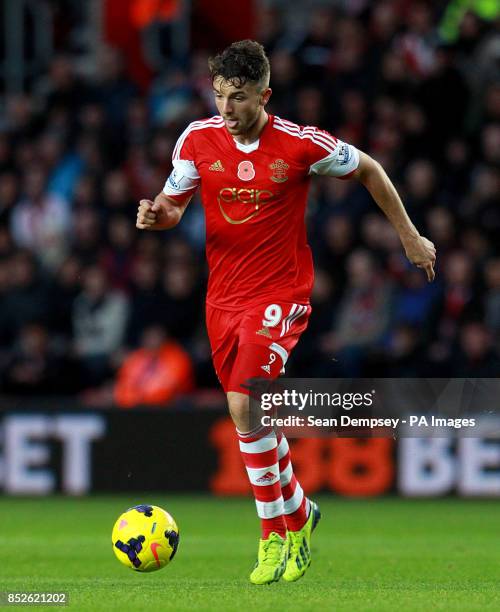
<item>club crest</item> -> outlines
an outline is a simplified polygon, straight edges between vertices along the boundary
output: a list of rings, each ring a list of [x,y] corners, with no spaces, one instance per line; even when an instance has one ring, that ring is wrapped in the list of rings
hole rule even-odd
[[[289,169],[289,165],[281,159],[276,159],[273,163],[268,166],[272,171],[271,180],[277,183],[282,183],[288,180],[287,171]]]

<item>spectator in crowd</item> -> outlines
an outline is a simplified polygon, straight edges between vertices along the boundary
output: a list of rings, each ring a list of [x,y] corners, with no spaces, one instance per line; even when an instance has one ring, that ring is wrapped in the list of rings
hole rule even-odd
[[[19,180],[15,173],[11,170],[5,169],[0,175],[0,226],[9,228],[10,224],[10,220],[14,207],[19,195]]]
[[[327,76],[330,63],[332,59],[333,52],[334,30],[334,14],[328,9],[319,9],[311,12],[309,23],[304,38],[296,50],[296,55],[299,61],[301,81],[311,83],[321,83],[325,81]]]
[[[69,54],[61,53],[53,58],[49,67],[49,71],[45,79],[41,79],[41,89],[45,91],[45,107],[49,114],[62,110],[72,114],[92,98],[92,89],[86,81],[78,74],[74,60]]]
[[[155,257],[139,256],[133,263],[131,271],[131,292],[129,296],[130,302],[129,316],[127,328],[127,344],[131,347],[137,347],[145,329],[150,324],[159,324],[164,320],[163,305],[161,299],[159,264]]]
[[[424,325],[428,318],[432,308],[438,297],[440,289],[439,283],[433,284],[426,283],[419,273],[415,274],[415,270],[408,268],[402,277],[399,286],[395,291],[392,315],[393,320],[397,323],[406,324],[412,326],[419,326]]]
[[[129,182],[127,176],[124,171],[117,169],[107,173],[104,180],[103,195],[103,200],[101,210],[101,214],[105,223],[108,223],[111,217],[117,213],[126,214],[131,218],[131,210],[133,214],[135,202],[132,197]]]
[[[126,356],[117,374],[114,396],[117,405],[123,408],[129,408],[140,405],[153,404],[159,405],[168,403],[181,393],[187,393],[193,389],[193,369],[189,355],[179,344],[168,338],[164,328],[158,325],[150,325],[144,329],[140,347]]]
[[[101,49],[98,64],[98,77],[96,98],[104,110],[107,124],[111,123],[119,130],[123,129],[125,124],[128,107],[138,95],[138,87],[127,77],[126,67],[122,53],[118,49],[108,46]]]
[[[107,274],[112,286],[125,292],[129,289],[130,285],[131,270],[135,256],[134,241],[135,237],[135,233],[131,224],[126,216],[122,214],[117,214],[111,217],[107,226],[108,232],[107,241],[107,245],[102,251],[101,265]]]
[[[499,357],[493,346],[491,335],[487,328],[480,322],[471,322],[464,325],[461,329],[459,335],[459,349],[458,353],[453,360],[453,372],[455,376],[460,377],[485,378],[496,378],[500,375],[499,361]]]
[[[183,261],[175,262],[170,261],[165,268],[162,279],[163,295],[163,315],[164,319],[172,330],[171,335],[177,339],[186,342],[194,334],[201,322],[200,317],[203,301],[198,282],[196,268],[192,261]]]
[[[389,323],[391,291],[388,281],[380,271],[372,254],[364,250],[356,250],[348,258],[346,263],[348,283],[339,305],[339,311],[333,331],[324,341],[325,348],[331,350],[332,356],[338,360],[339,369],[345,376],[358,376],[362,373],[363,353],[366,348],[376,345],[381,341]]]
[[[500,353],[500,257],[495,257],[488,261],[485,266],[485,278],[486,290],[484,296],[484,320],[487,327],[493,335],[497,353]]]
[[[72,385],[73,379],[67,376],[70,372],[70,362],[61,359],[59,354],[51,345],[47,327],[36,323],[31,323],[22,326],[17,337],[14,342],[14,348],[11,358],[5,366],[2,383],[3,388],[5,392],[18,395],[60,395],[76,389]]]
[[[33,254],[27,250],[14,251],[6,262],[7,280],[7,287],[0,305],[0,337],[4,343],[12,343],[25,323],[36,322],[47,323],[49,316],[49,287],[40,271]]]
[[[437,179],[434,167],[430,160],[422,159],[418,159],[413,161],[408,165],[405,178],[405,205],[410,215],[414,218],[418,219],[418,224],[423,225],[425,221],[425,212],[430,208],[436,204]]]
[[[376,348],[368,355],[364,371],[364,375],[376,377],[413,378],[429,375],[422,343],[418,327],[403,323],[397,325],[390,330],[383,346]]]
[[[317,247],[318,258],[320,265],[332,275],[337,280],[339,284],[343,284],[345,277],[345,263],[349,253],[354,246],[355,240],[354,229],[351,221],[347,215],[331,215],[326,220],[323,226],[320,230],[319,243]]]
[[[457,250],[448,257],[441,269],[444,283],[443,291],[435,306],[433,318],[436,323],[436,328],[432,334],[450,348],[455,337],[460,323],[467,316],[467,308],[472,302],[474,291],[473,282],[474,278],[472,265],[470,259],[464,251]]]
[[[446,257],[457,245],[456,226],[454,218],[450,210],[443,207],[438,206],[429,208],[426,217],[426,223],[432,240],[440,250],[441,257]]]
[[[72,314],[74,349],[75,355],[81,365],[84,380],[88,386],[99,385],[109,378],[112,372],[112,359],[124,344],[128,312],[128,301],[123,294],[112,289],[104,270],[96,265],[84,269],[83,276],[82,290],[74,300]]]
[[[332,354],[329,350],[323,351],[323,343],[328,350],[329,342],[321,343],[325,331],[330,329],[337,315],[339,287],[328,272],[324,268],[316,267],[314,284],[311,296],[311,305],[315,314],[301,338],[301,342],[297,344],[286,367],[298,376],[311,378],[331,375]],[[325,336],[329,338],[329,333]]]
[[[72,315],[74,302],[81,290],[81,283],[82,265],[80,260],[75,255],[69,255],[64,261],[58,269],[52,282],[49,289],[50,309],[49,327],[54,337],[62,345],[69,348],[71,344],[72,334]]]
[[[71,200],[77,182],[83,170],[83,160],[73,151],[67,150],[65,140],[63,135],[57,132],[46,131],[40,137],[37,144],[39,158],[48,172],[48,178],[47,189],[49,193],[56,195],[66,201]]]
[[[36,165],[26,169],[23,179],[24,195],[15,205],[11,217],[11,230],[14,241],[17,246],[31,250],[48,269],[53,269],[60,264],[66,253],[67,247],[67,236],[70,230],[71,218],[68,202],[57,196],[47,191],[47,175],[43,167]]]

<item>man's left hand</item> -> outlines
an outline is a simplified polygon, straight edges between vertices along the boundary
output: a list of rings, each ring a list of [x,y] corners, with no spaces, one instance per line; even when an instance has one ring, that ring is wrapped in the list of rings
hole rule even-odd
[[[435,277],[434,267],[436,259],[436,250],[434,244],[425,237],[418,235],[418,236],[402,240],[406,255],[409,261],[426,272],[428,281],[432,282]]]

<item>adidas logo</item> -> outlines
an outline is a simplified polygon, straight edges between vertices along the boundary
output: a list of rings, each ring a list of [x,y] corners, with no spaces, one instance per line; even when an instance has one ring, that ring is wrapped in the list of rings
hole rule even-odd
[[[222,172],[226,171],[225,170],[220,160],[218,160],[212,164],[209,168],[210,171]]]
[[[269,375],[270,373],[270,365],[265,365],[261,366],[261,368],[262,369],[268,373]]]
[[[277,475],[270,471],[268,471],[262,476],[258,478],[255,482],[258,483],[265,483],[273,481],[276,477],[276,476]]]
[[[268,328],[266,327],[264,327],[255,333],[258,335],[261,335],[270,338],[272,337],[270,332]]]

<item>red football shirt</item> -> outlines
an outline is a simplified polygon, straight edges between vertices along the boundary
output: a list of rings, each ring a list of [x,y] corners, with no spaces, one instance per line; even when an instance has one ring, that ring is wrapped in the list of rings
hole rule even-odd
[[[210,119],[192,122],[180,137],[173,152],[173,171],[163,188],[166,195],[183,198],[193,194],[199,184],[206,218],[206,251],[209,269],[207,301],[211,306],[237,311],[252,304],[276,301],[308,303],[313,281],[313,266],[311,252],[307,242],[304,217],[311,174],[318,174],[345,177],[357,168],[360,156],[355,148],[314,127],[303,127],[271,115],[258,140],[250,145],[241,145],[229,134],[221,117],[216,116]]]

